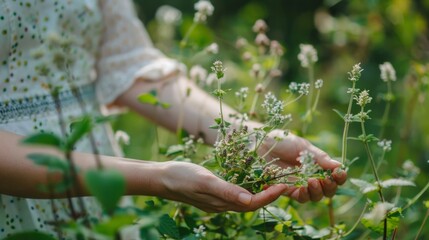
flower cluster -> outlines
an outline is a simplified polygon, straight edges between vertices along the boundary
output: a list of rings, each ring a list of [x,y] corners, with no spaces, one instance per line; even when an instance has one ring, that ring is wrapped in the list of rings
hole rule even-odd
[[[289,122],[293,119],[292,118],[291,114],[283,115],[284,103],[283,101],[277,99],[272,92],[268,92],[265,96],[264,103],[263,101],[262,107],[266,112],[268,117],[267,119],[267,123],[269,126],[278,127],[283,125],[288,122]]]
[[[301,63],[301,66],[305,68],[307,68],[312,64],[318,61],[317,51],[315,49],[312,45],[308,44],[300,44],[300,52],[298,55],[298,59]]]
[[[396,74],[395,70],[389,61],[384,63],[379,65],[380,72],[380,78],[385,82],[392,81],[396,81]]]
[[[360,92],[359,96],[355,96],[355,100],[356,100],[358,105],[362,107],[363,107],[368,104],[372,101],[372,97],[370,97],[369,92],[368,90],[364,90]]]
[[[219,79],[223,78],[223,77],[226,70],[223,66],[223,63],[220,61],[218,60],[214,62],[212,68],[211,66],[212,71],[216,74],[218,80]]]
[[[361,73],[363,70],[360,65],[360,63],[358,63],[354,65],[351,72],[347,73],[349,74],[349,80],[353,82],[355,82],[359,80],[361,76]]]
[[[377,144],[379,147],[383,149],[383,151],[387,152],[391,150],[391,146],[392,142],[393,141],[384,139],[380,141]]]
[[[291,82],[289,85],[289,91],[292,93],[297,93],[301,95],[307,95],[309,94],[310,84],[308,83],[301,83]]]
[[[323,80],[321,79],[317,79],[319,80],[316,80],[315,84],[315,88],[318,89],[322,88],[323,84]]]
[[[297,160],[298,160],[301,165],[301,169],[300,173],[305,176],[311,176],[323,170],[316,162],[314,158],[315,157],[314,153],[311,152],[307,150],[306,150],[299,152],[299,156]]]
[[[206,22],[207,18],[207,17],[212,15],[214,11],[214,8],[210,1],[205,0],[201,0],[196,3],[195,3],[194,7],[197,12],[195,14],[194,18],[194,22],[202,23]]]

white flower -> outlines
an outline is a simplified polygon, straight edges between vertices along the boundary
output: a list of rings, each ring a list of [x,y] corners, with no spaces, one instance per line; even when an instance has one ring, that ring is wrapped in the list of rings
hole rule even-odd
[[[190,76],[190,80],[192,80],[194,82],[205,82],[206,79],[208,74],[206,69],[199,65],[194,65],[190,70],[189,74]]]
[[[362,107],[370,103],[372,99],[373,98],[369,96],[369,90],[364,90],[360,92],[359,96],[355,96],[355,100],[356,100],[358,105]]]
[[[300,60],[301,64],[302,67],[306,68],[310,66],[313,63],[317,62],[318,59],[317,52],[313,46],[309,44],[300,44],[300,52],[298,55],[298,59]]]
[[[243,48],[246,44],[247,46],[247,40],[245,38],[241,37],[237,39],[235,44],[236,48],[241,49],[239,48]]]
[[[195,13],[194,20],[196,22],[204,23],[207,19],[207,16],[211,16],[213,14],[214,8],[210,1],[205,0],[201,0],[196,3],[195,3],[194,7],[197,12]]]
[[[216,74],[218,80],[219,79],[223,78],[223,77],[226,70],[227,69],[223,67],[223,63],[219,60],[218,60],[214,62],[212,68],[211,66],[212,71]]]
[[[181,20],[182,14],[180,10],[169,5],[163,5],[157,9],[155,16],[158,21],[163,22],[169,24],[176,24],[180,22]]]
[[[270,45],[270,41],[266,34],[264,33],[258,33],[255,39],[255,41],[256,45],[261,46],[268,46]]]
[[[198,228],[194,228],[193,231],[195,235],[196,239],[197,238],[205,237],[206,235],[205,229],[204,225],[199,225],[199,227]]]
[[[302,95],[307,95],[309,94],[310,84],[308,83],[300,83],[299,86],[298,93]]]
[[[249,91],[248,87],[241,87],[239,91],[235,92],[236,97],[240,99],[241,101],[245,101],[248,95],[248,89]]]
[[[282,56],[284,53],[283,47],[281,45],[278,41],[274,40],[272,42],[271,40],[270,47],[270,53],[275,56]]]
[[[321,79],[317,79],[319,80],[316,80],[315,84],[315,88],[318,89],[322,88],[323,84],[323,80]]]
[[[121,144],[128,145],[129,145],[130,141],[130,137],[129,136],[126,132],[119,130],[115,132],[115,136],[114,136],[116,141]]]
[[[268,28],[266,22],[264,20],[260,19],[256,20],[256,21],[254,25],[253,24],[252,30],[257,33],[266,32],[267,28]]]
[[[380,77],[384,82],[391,81],[396,81],[396,74],[395,70],[391,64],[390,62],[384,62],[383,64],[379,65],[380,72]]]
[[[391,146],[392,142],[393,141],[384,139],[380,141],[376,144],[383,149],[383,151],[387,152],[391,150]]]
[[[251,69],[250,72],[250,76],[257,79],[257,78],[261,77],[262,66],[258,63],[254,63],[256,64],[253,64]]]
[[[217,43],[213,43],[211,44],[205,48],[205,51],[210,54],[217,54],[219,51],[219,47]]]
[[[351,72],[347,73],[349,74],[349,80],[352,81],[358,81],[360,79],[361,75],[361,72],[364,70],[360,67],[360,63],[358,63],[354,65]]]

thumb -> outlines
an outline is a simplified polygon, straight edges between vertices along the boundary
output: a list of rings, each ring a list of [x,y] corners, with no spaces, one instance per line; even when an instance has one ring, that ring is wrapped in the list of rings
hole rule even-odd
[[[332,170],[342,165],[341,163],[337,161],[332,159],[327,153],[318,148],[313,145],[312,145],[307,149],[314,154],[314,158],[317,163],[324,169],[330,169]]]
[[[251,204],[253,195],[250,192],[243,188],[238,186],[231,183],[229,183],[219,178],[217,178],[217,180],[211,182],[211,189],[213,189],[212,194],[213,195],[222,199],[225,201],[233,203],[239,203],[240,205],[247,206]]]

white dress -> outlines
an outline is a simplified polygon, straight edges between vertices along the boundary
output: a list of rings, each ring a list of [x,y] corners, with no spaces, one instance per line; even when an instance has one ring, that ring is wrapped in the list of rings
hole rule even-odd
[[[96,114],[100,113],[103,106],[111,102],[131,86],[137,77],[149,81],[159,79],[183,68],[180,64],[167,58],[158,50],[153,47],[141,23],[136,16],[131,2],[123,0],[42,0],[24,1],[0,0],[0,130],[26,135],[39,131],[53,132],[61,135],[58,117],[50,89],[60,87],[59,97],[63,113],[67,124],[77,117],[81,116],[83,111],[70,90],[70,85],[77,86],[85,104],[86,111]],[[39,230],[53,233],[53,227],[49,224],[54,218],[49,200],[26,199],[0,194],[0,240],[9,234],[25,230]],[[113,139],[110,126],[105,125],[97,127],[94,131],[97,147],[102,154],[109,155],[120,154]],[[69,220],[67,201],[63,200],[54,200],[55,204],[58,209],[55,213],[60,220]],[[99,208],[92,198],[85,198],[85,205],[94,217],[100,216]],[[88,139],[83,139],[78,145],[77,151],[92,152]],[[63,64],[65,56],[70,63],[66,69]]]

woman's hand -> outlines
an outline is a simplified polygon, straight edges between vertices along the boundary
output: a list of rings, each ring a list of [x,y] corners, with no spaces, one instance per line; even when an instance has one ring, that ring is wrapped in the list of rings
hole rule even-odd
[[[284,193],[287,189],[287,185],[274,185],[259,193],[253,195],[246,190],[236,185],[227,182],[217,177],[207,169],[198,165],[190,163],[170,161],[165,163],[161,174],[160,179],[164,188],[159,195],[165,198],[190,204],[204,211],[209,212],[238,211],[237,212],[253,211],[272,202]]]
[[[297,159],[301,151],[307,150],[313,153],[316,161],[324,170],[332,170],[332,179],[328,178],[324,179],[315,179],[313,178],[308,180],[308,187],[289,187],[285,192],[286,195],[302,203],[309,201],[317,201],[322,200],[323,196],[332,197],[335,193],[338,185],[342,185],[346,181],[347,175],[345,171],[341,169],[341,163],[330,158],[328,154],[313,145],[307,140],[292,134],[288,134],[285,138],[283,131],[275,130],[269,134],[265,142],[260,149],[260,154],[267,152],[275,143],[276,145],[272,151],[267,155],[267,161],[274,158],[279,158],[280,160],[276,162],[279,166],[286,168],[286,167],[295,166],[300,164]],[[275,136],[283,138],[283,140],[276,143]]]

